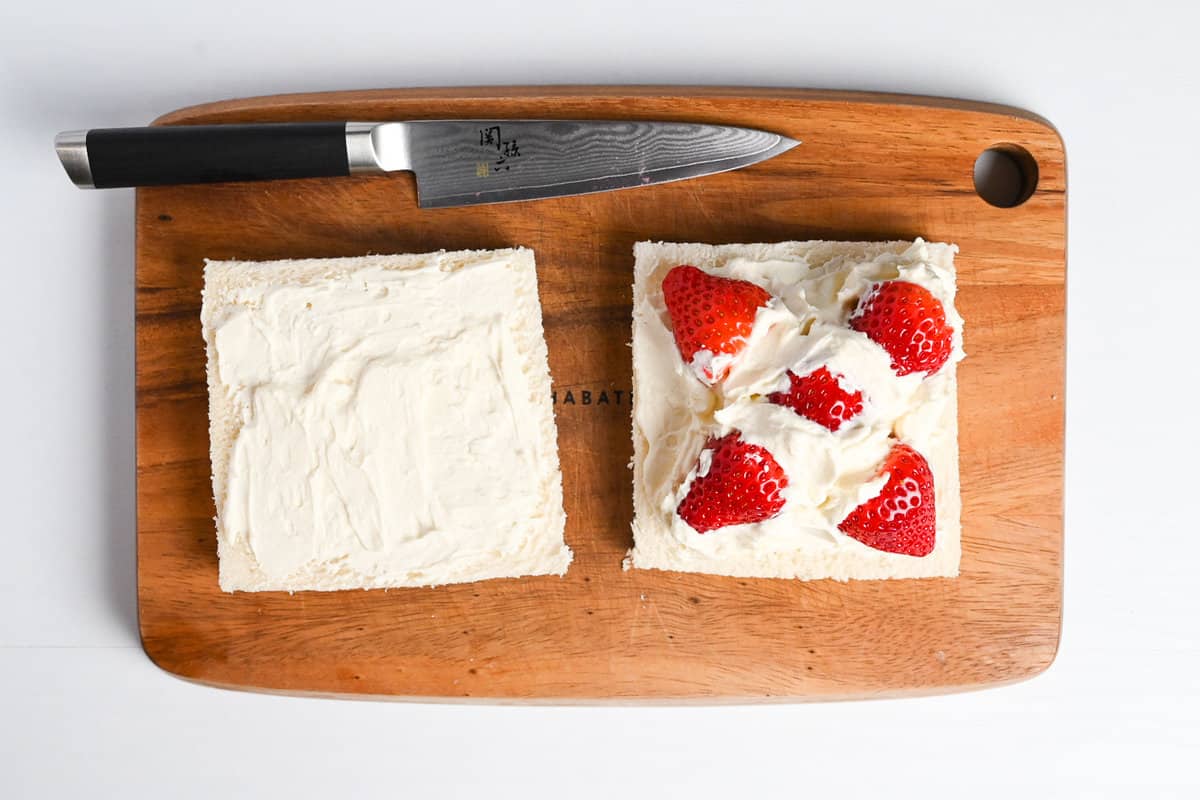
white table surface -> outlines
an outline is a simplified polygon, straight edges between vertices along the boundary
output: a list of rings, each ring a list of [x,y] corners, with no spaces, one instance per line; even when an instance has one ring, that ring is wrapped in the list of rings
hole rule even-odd
[[[1200,106],[1197,14],[1180,3],[1094,3],[1087,9],[1015,0],[983,10],[964,0],[854,3],[598,2],[578,11],[565,2],[445,2],[418,11],[400,3],[177,3],[0,3],[0,221],[5,263],[0,269],[1,426],[4,548],[0,582],[0,797],[426,797],[443,796],[607,797],[653,787],[666,796],[1005,796],[1032,786],[1031,796],[1152,796],[1197,796],[1200,743],[1200,488],[1197,484],[1200,290],[1197,248]],[[1063,131],[1070,159],[1066,618],[1059,660],[1044,676],[1010,687],[942,698],[798,706],[691,708],[541,708],[419,705],[287,698],[214,690],[185,683],[156,669],[139,648],[135,622],[133,463],[133,192],[78,192],[59,169],[50,142],[59,129],[141,124],[176,107],[227,97],[344,88],[549,82],[734,84],[889,90],[963,97],[1019,105],[1046,116]]]

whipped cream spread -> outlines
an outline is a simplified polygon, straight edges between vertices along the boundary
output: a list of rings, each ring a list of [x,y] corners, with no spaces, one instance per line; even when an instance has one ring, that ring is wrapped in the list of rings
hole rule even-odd
[[[397,269],[380,262],[302,283],[261,281],[233,290],[228,302],[212,311],[207,333],[217,378],[238,424],[217,501],[222,561],[236,553],[250,560],[259,588],[333,588],[444,584],[490,577],[564,572],[572,556],[561,540],[565,518],[532,256],[526,251],[502,251],[463,262],[450,253],[432,257],[414,268]]]
[[[635,308],[635,506],[633,566],[746,575],[836,579],[957,574],[959,555],[959,518],[955,364],[962,359],[962,320],[955,307],[954,246],[917,241],[912,243],[786,243],[778,245],[719,246],[639,244]],[[728,362],[728,376],[710,388],[697,379],[695,369],[707,364],[685,364],[676,348],[660,288],[664,273],[684,262],[716,275],[749,281],[766,289],[775,298],[759,311],[745,348]],[[676,508],[711,461],[705,442],[736,429],[745,441],[768,449],[789,477],[781,513],[765,521],[698,533],[678,516]],[[937,527],[935,551],[922,558],[878,551],[838,531],[838,524],[857,506],[879,494],[888,478],[877,473],[896,439],[909,444],[926,457],[934,474]],[[935,375],[895,375],[887,351],[846,324],[859,299],[878,282],[896,279],[918,283],[940,300],[954,334],[952,358]],[[802,376],[823,366],[838,377],[844,388],[863,392],[864,411],[835,432],[767,399],[767,394],[788,389],[788,369]]]

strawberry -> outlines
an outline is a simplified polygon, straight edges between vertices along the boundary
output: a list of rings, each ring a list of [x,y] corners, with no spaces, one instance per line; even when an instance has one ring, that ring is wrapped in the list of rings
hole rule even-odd
[[[713,276],[691,265],[679,265],[670,270],[664,278],[662,286],[665,303],[672,325],[676,343],[684,361],[695,369],[700,380],[710,385],[724,378],[729,369],[728,364],[714,368],[713,358],[722,355],[734,357],[743,349],[751,333],[758,309],[770,303],[771,295],[760,287],[745,281]]]
[[[824,366],[801,377],[789,370],[790,387],[788,391],[771,393],[767,399],[772,403],[790,408],[798,414],[811,420],[834,432],[863,411],[863,396],[860,391],[846,392],[838,381],[844,376],[832,373]]]
[[[737,431],[708,442],[705,448],[712,451],[710,467],[704,475],[696,477],[678,508],[678,515],[697,532],[704,533],[725,526],[763,521],[777,515],[785,503],[780,493],[788,484],[788,478],[776,460],[765,448],[745,442]]]
[[[908,445],[896,444],[889,453],[878,474],[888,473],[888,479],[879,495],[856,507],[838,526],[843,533],[873,548],[887,552],[918,556],[928,555],[934,549],[936,519],[933,475],[925,458]]]
[[[863,333],[886,350],[892,359],[892,371],[901,376],[916,372],[934,373],[944,365],[951,355],[953,331],[947,324],[942,304],[924,287],[906,281],[895,280],[877,284],[864,295],[849,320],[850,327]]]

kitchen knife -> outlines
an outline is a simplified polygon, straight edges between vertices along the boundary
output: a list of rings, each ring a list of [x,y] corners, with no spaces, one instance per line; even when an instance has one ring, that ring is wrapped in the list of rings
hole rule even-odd
[[[72,182],[83,188],[104,188],[376,174],[407,170],[415,173],[419,206],[427,208],[525,200],[636,187],[703,176],[744,167],[786,152],[801,142],[776,134],[748,128],[674,122],[531,120],[482,119],[390,122],[325,122],[145,127],[62,132],[55,138],[56,151]]]

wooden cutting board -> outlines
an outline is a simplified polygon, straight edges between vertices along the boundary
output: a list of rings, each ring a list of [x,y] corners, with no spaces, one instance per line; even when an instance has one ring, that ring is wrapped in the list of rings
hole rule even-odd
[[[802,140],[804,146],[744,170],[649,188],[525,203],[424,211],[417,208],[412,175],[141,189],[137,196],[136,312],[138,589],[140,630],[147,655],[164,670],[211,685],[283,692],[376,696],[568,701],[822,699],[946,692],[1027,678],[1047,668],[1056,654],[1061,616],[1066,175],[1063,142],[1049,123],[1017,109],[928,98],[789,90],[576,87],[373,91],[285,96],[215,103],[170,113],[160,124],[489,117],[673,119],[760,127]],[[323,257],[517,245],[535,249],[555,394],[570,544],[577,558],[566,576],[493,581],[428,589],[324,593],[223,594],[219,589],[208,456],[205,356],[199,319],[203,260]],[[956,243],[967,358],[959,370],[963,529],[962,575],[956,580],[809,583],[621,569],[631,539],[630,332],[632,245],[642,239],[727,243],[800,239],[909,239],[917,236]],[[977,197],[971,176],[979,152],[996,144],[1017,145],[1037,161],[1037,191],[1016,208],[995,208]]]

